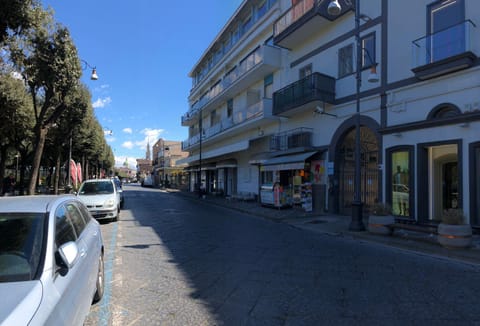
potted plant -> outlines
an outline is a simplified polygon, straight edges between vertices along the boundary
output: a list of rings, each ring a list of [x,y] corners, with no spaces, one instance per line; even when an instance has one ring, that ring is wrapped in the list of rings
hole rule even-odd
[[[372,233],[384,235],[390,235],[393,233],[393,229],[388,226],[395,223],[395,222],[390,205],[383,203],[378,202],[372,206],[370,215],[368,221],[368,231]]]
[[[466,248],[471,246],[472,240],[472,229],[470,225],[466,223],[466,217],[464,214],[462,209],[448,209],[443,212],[442,217],[442,222],[438,226],[437,232],[438,234],[437,238],[439,243],[443,246],[449,248]]]

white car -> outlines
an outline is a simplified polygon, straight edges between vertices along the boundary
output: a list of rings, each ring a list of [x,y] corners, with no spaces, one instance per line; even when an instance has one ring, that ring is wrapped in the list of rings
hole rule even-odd
[[[112,179],[91,179],[83,182],[79,189],[77,195],[80,200],[84,202],[93,217],[99,220],[103,219],[116,221],[119,217],[121,202],[119,193]]]
[[[82,202],[72,195],[64,196],[25,196],[0,198],[0,325],[82,325],[88,314],[92,303],[100,300],[104,292],[104,246],[99,224],[90,214]]]

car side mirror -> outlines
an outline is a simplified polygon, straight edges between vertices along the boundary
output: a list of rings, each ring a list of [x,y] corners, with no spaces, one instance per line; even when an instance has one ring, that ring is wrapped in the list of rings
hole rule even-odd
[[[56,259],[57,264],[59,268],[58,272],[63,276],[67,274],[69,269],[73,267],[78,259],[79,255],[79,251],[78,247],[76,243],[71,241],[64,244],[57,250]]]

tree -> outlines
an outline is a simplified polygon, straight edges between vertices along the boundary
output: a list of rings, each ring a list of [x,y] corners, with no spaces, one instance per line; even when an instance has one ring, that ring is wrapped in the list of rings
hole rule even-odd
[[[37,7],[38,5],[37,1],[29,0],[2,0],[0,3],[0,44],[4,42],[7,37],[9,32],[16,33],[21,32],[21,30],[30,28],[32,23],[33,17],[31,10],[33,7]]]
[[[46,138],[48,132],[64,111],[68,109],[66,99],[78,86],[81,73],[81,67],[76,48],[70,36],[68,29],[58,24],[54,24],[52,13],[35,7],[35,19],[32,27],[19,36],[15,37],[9,45],[10,51],[10,57],[17,71],[21,72],[27,83],[34,111],[35,122],[34,129],[35,134],[34,153],[31,177],[28,189],[28,194],[34,194]]]
[[[0,74],[0,121],[2,121],[2,128],[0,128],[0,180],[3,180],[4,176],[5,167],[8,161],[13,159],[15,154],[20,153],[31,141],[33,123],[32,116],[32,108],[23,81],[13,77],[7,70]]]

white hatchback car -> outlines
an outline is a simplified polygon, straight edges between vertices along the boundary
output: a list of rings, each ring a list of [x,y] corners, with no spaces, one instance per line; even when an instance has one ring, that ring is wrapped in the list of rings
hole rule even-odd
[[[104,246],[99,224],[90,214],[82,202],[74,196],[25,196],[0,198],[0,325],[82,325],[88,314],[92,303],[100,300],[104,292]]]
[[[120,196],[112,179],[89,179],[82,183],[77,194],[78,198],[82,200],[94,218],[98,220],[105,219],[116,221],[119,217],[121,203]]]

